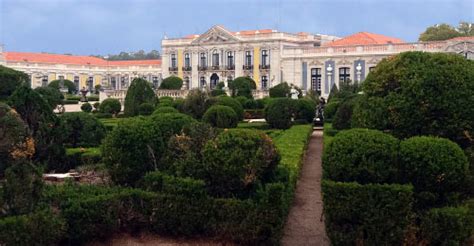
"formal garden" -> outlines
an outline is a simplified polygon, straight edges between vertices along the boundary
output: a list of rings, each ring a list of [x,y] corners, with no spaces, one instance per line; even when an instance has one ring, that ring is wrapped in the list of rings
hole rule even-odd
[[[107,239],[122,233],[137,235],[144,233],[183,238],[206,238],[248,245],[278,245],[292,200],[303,156],[312,129],[311,122],[317,98],[309,96],[295,100],[288,99],[289,91],[278,97],[256,100],[252,98],[252,91],[256,86],[254,81],[248,78],[236,78],[229,86],[231,96],[225,95],[221,86],[212,91],[192,90],[186,98],[176,99],[165,97],[157,99],[149,81],[135,78],[128,90],[122,111],[120,101],[108,98],[102,102],[83,104],[82,112],[55,114],[53,109],[71,99],[73,91],[62,93],[55,84],[35,89],[28,88],[28,77],[23,73],[0,66],[0,81],[10,86],[0,89],[0,134],[2,138],[0,146],[0,245],[79,245]],[[72,170],[79,175],[63,181],[44,180],[44,173],[64,173]],[[247,123],[242,120],[266,117],[268,123]],[[172,87],[177,79],[173,78],[167,86]]]
[[[371,72],[361,86],[354,83],[347,83],[333,89],[325,109],[326,123],[324,127],[323,181],[322,188],[327,233],[333,245],[472,245],[474,239],[474,62],[457,55],[408,52],[384,60]]]

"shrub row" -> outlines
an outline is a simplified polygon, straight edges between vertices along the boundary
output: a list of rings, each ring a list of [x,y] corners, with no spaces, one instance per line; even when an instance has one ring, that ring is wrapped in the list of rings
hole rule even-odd
[[[79,102],[79,100],[66,99],[68,100],[63,100],[63,104],[67,105],[74,104],[78,104]]]

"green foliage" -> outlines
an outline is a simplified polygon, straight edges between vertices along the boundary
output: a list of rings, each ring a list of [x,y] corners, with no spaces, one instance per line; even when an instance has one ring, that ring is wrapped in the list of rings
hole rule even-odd
[[[90,113],[91,112],[93,108],[91,104],[87,102],[85,104],[84,102],[81,106],[81,110],[86,113]]]
[[[26,73],[19,71],[0,65],[0,80],[2,84],[2,86],[0,86],[0,100],[4,100],[6,99],[11,95],[12,95],[15,90],[21,86],[27,86],[29,82],[29,77]]]
[[[294,109],[294,103],[292,99],[284,98],[276,98],[268,103],[265,109],[265,118],[267,122],[272,128],[283,129],[287,129],[291,127],[292,122],[292,116]]]
[[[156,130],[161,132],[163,138],[165,143],[167,143],[168,139],[175,134],[179,134],[184,127],[189,124],[196,122],[193,118],[185,114],[177,113],[167,113],[163,114],[154,114],[151,116],[152,124]]]
[[[458,29],[448,24],[439,24],[432,26],[428,27],[424,32],[419,35],[419,41],[431,41],[446,40],[457,37],[464,36],[474,36],[474,28],[472,23],[460,22]]]
[[[144,103],[140,105],[138,109],[139,115],[148,116],[146,115],[151,115],[155,109],[155,106],[153,104],[149,103]]]
[[[283,83],[278,84],[273,87],[269,89],[269,93],[270,97],[274,98],[281,97],[289,97],[290,95],[290,87],[287,82],[283,82]]]
[[[249,100],[247,97],[243,96],[238,96],[233,98],[238,101],[241,106],[243,107],[243,105],[247,102],[245,101]]]
[[[158,107],[173,106],[174,99],[172,97],[166,96],[162,96],[164,97],[160,97],[159,100],[160,103],[159,103]]]
[[[377,65],[377,69],[368,75],[363,85],[364,95],[363,100],[369,101],[373,98],[380,98],[375,100],[378,105],[384,106],[380,115],[383,119],[369,121],[370,125],[375,125],[376,129],[391,131],[393,135],[402,138],[420,135],[429,135],[449,138],[464,147],[469,145],[470,139],[474,134],[474,107],[469,107],[465,105],[474,105],[474,79],[474,61],[453,54],[418,52],[406,52],[382,61]],[[371,115],[372,107],[368,107],[362,115]],[[358,111],[364,111],[363,107],[359,107]],[[368,127],[361,124],[360,127]]]
[[[99,110],[100,106],[100,102],[96,102],[93,104],[93,108],[96,110]]]
[[[66,162],[64,163],[64,167],[61,169],[56,169],[59,171],[65,172],[75,168],[81,165],[91,165],[98,164],[101,160],[102,156],[100,150],[100,148],[84,148],[80,147],[82,148],[68,148],[66,151]]]
[[[351,128],[352,117],[353,113],[353,109],[356,102],[357,101],[355,97],[349,99],[347,99],[339,106],[334,117],[332,122],[333,126],[334,129],[339,130],[347,129]]]
[[[94,86],[94,92],[97,96],[99,94],[102,87],[100,84],[98,84]]]
[[[205,181],[210,193],[215,196],[224,197],[244,195],[253,190],[258,183],[268,178],[278,164],[280,157],[271,139],[266,135],[255,130],[239,129],[232,129],[219,134],[215,139],[208,141],[203,150],[204,162],[207,166],[205,171],[206,175],[202,177]]]
[[[234,111],[235,112],[238,119],[238,120],[242,120],[244,115],[244,110],[242,106],[243,105],[239,103],[239,101],[233,98],[225,96],[220,96],[222,97],[217,97],[217,100],[215,104],[220,105],[231,107]]]
[[[75,85],[72,81],[65,79],[63,80],[62,80],[64,87],[67,88],[68,92],[68,94],[76,94],[78,91],[78,87],[77,89]],[[61,82],[61,80],[52,80],[48,85],[48,87],[50,87],[54,88],[58,90],[62,88],[60,88]]]
[[[108,98],[107,98],[100,104],[99,108],[99,112],[104,113],[112,114],[113,115],[117,115],[121,110],[121,104],[119,100],[118,99]]]
[[[98,119],[91,115],[86,113],[80,112],[75,112],[62,115],[61,118],[63,122],[65,139],[64,143],[68,144],[74,148],[80,146],[85,147],[92,146],[96,146],[100,145],[101,141],[105,136],[105,127]]]
[[[235,112],[231,107],[220,105],[214,105],[207,110],[203,117],[203,121],[208,123],[214,127],[223,128],[236,128],[239,120],[236,113]]]
[[[316,105],[313,101],[306,99],[299,99],[296,101],[295,110],[295,119],[300,119],[306,121],[306,123],[310,123],[312,122],[314,117],[315,117],[315,111]]]
[[[0,244],[12,246],[33,245],[56,245],[64,235],[66,228],[65,222],[63,218],[48,209],[36,211],[28,215],[12,216],[0,219]]]
[[[324,110],[324,118],[329,120],[333,119],[337,111],[338,107],[342,104],[340,101],[336,100],[331,100],[325,105]]]
[[[399,176],[401,182],[413,184],[416,197],[417,207],[422,208],[448,203],[453,193],[461,191],[465,181],[465,178],[468,173],[468,164],[467,159],[460,147],[454,143],[446,139],[431,137],[412,137],[412,138],[402,141],[400,145],[400,172]]]
[[[128,116],[135,116],[139,114],[139,106],[144,103],[149,103],[155,105],[159,102],[149,82],[145,80],[140,78],[135,78],[132,82],[128,90],[127,89],[127,94],[125,98],[124,109],[124,114]]]
[[[421,221],[422,237],[431,245],[462,245],[471,236],[474,231],[474,211],[469,211],[469,207],[445,207],[441,208],[434,208],[430,210],[424,215],[422,216]]]
[[[252,78],[248,77],[238,77],[233,80],[234,81],[229,81],[228,86],[231,91],[231,93],[232,97],[243,96],[247,98],[253,98],[252,91],[256,89],[256,84],[254,80]]]
[[[172,106],[172,107],[176,108],[179,112],[184,112],[183,107],[185,100],[182,98],[177,98],[173,101]]]
[[[194,118],[197,119],[201,119],[208,107],[207,102],[209,98],[206,92],[202,91],[198,89],[194,89],[189,91],[188,95],[187,95],[183,104],[182,107],[183,112],[190,115]]]
[[[244,113],[244,119],[260,119],[265,118],[265,111],[262,109],[256,109],[252,110],[245,110]]]
[[[3,103],[0,103],[0,134],[1,138],[0,145],[0,160],[2,160],[0,163],[0,177],[2,177],[7,166],[11,158],[12,158],[10,154],[14,148],[17,148],[24,144],[26,140],[29,135],[27,126],[21,118],[19,114],[14,111],[7,105]]]
[[[326,231],[333,245],[351,245],[357,242],[363,245],[400,245],[404,238],[404,234],[409,224],[411,215],[412,191],[412,187],[408,185],[388,184],[370,184],[362,185],[355,183],[346,183],[323,180],[322,185]]]
[[[147,172],[158,169],[159,161],[164,150],[164,142],[161,130],[157,127],[153,121],[143,118],[130,118],[119,123],[112,132],[108,133],[105,139],[101,149],[103,160],[107,167],[111,176],[112,180],[118,184],[133,186]]]
[[[336,98],[336,96],[339,92],[338,86],[336,84],[334,85],[333,85],[328,96],[328,102],[332,102],[330,101],[334,98]]]
[[[53,109],[55,109],[58,105],[62,104],[64,97],[59,90],[51,87],[39,87],[35,89],[33,89],[41,95],[50,106]]]
[[[214,97],[224,95],[226,96],[227,94],[223,88],[225,87],[225,86],[224,82],[219,82],[216,86],[211,92],[211,96]]]
[[[399,140],[389,135],[376,130],[362,129],[352,129],[350,130],[342,131],[338,133],[324,150],[323,157],[323,174],[324,178],[343,182],[350,182],[354,181],[362,184],[373,183],[390,183],[397,180],[395,180],[398,173],[397,163]]]
[[[383,98],[375,97],[366,97],[362,96],[354,103],[351,121],[351,127],[365,127],[371,129],[387,129],[389,126],[389,111],[385,104]],[[329,105],[333,102],[337,102],[338,101],[333,101],[325,106],[325,116]]]
[[[146,53],[144,50],[140,50],[136,52],[123,52],[123,51],[118,54],[110,54],[106,56],[95,56],[98,57],[112,61],[133,60],[157,60],[161,59],[161,55],[159,51],[155,50],[151,50],[151,51]]]
[[[173,107],[169,106],[161,106],[157,108],[153,113],[153,114],[157,114],[172,113],[179,113],[179,111]]]
[[[175,76],[170,76],[162,80],[159,88],[161,89],[174,90],[180,90],[183,84],[183,80],[179,77]]]
[[[142,186],[145,190],[150,191],[169,194],[180,195],[194,199],[206,197],[206,187],[204,181],[200,180],[196,180],[191,178],[184,178],[167,175],[159,171],[155,171],[146,174],[143,178],[142,182]]]

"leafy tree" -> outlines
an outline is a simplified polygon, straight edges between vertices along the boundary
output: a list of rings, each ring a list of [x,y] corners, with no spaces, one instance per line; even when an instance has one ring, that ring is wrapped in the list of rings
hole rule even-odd
[[[60,88],[61,82],[63,82],[64,88],[65,86],[68,90],[68,94],[76,94],[78,91],[78,87],[77,89],[75,85],[72,81],[65,79],[63,80],[55,80],[51,81],[48,85],[50,87],[52,87],[59,90]]]
[[[457,28],[454,27],[448,24],[439,24],[429,27],[421,34],[420,33],[419,41],[432,41],[445,40],[461,36],[474,36],[474,27],[473,23],[461,22]]]
[[[3,100],[7,98],[19,87],[23,85],[27,85],[29,82],[29,78],[27,74],[4,66],[0,65],[0,79],[1,83],[0,90],[0,100]]]
[[[37,92],[45,99],[52,109],[54,109],[59,105],[61,105],[64,98],[64,96],[58,89],[51,87],[39,87],[34,89]]]
[[[105,128],[103,124],[97,119],[93,116],[89,114],[81,112],[75,112],[73,113],[68,113],[61,116],[64,126],[64,131],[65,139],[64,143],[68,144],[75,148],[75,147],[82,146],[86,147],[89,146],[96,146],[100,145],[101,141],[105,136]]]
[[[140,78],[135,78],[132,82],[127,92],[124,105],[124,114],[128,116],[135,116],[139,114],[139,106],[144,103],[152,103],[150,104],[155,105],[159,102],[149,82],[145,80]]]
[[[224,82],[219,82],[216,86],[211,92],[211,96],[215,97],[218,96],[223,95],[227,95],[224,89],[223,89],[225,86]]]
[[[139,52],[121,52],[117,55],[108,55],[107,57],[99,56],[101,58],[105,58],[112,61],[117,60],[148,60],[161,59],[161,55],[159,51],[155,50],[151,50],[150,52],[146,53],[142,50],[137,51]]]
[[[174,90],[179,90],[181,89],[183,84],[183,80],[179,77],[175,76],[170,76],[166,78],[165,78],[160,85],[159,89]]]
[[[462,22],[461,21],[457,29],[461,34],[463,36],[474,36],[474,23]]]
[[[277,97],[289,97],[290,95],[290,87],[287,82],[283,82],[283,83],[278,84],[273,87],[269,89],[269,95],[274,98]]]
[[[209,100],[209,97],[207,93],[198,89],[194,89],[190,91],[186,97],[183,105],[182,106],[183,111],[187,114],[191,115],[193,118],[197,119],[201,119],[203,115],[206,111],[208,107],[207,101]]]
[[[256,84],[254,80],[252,78],[248,77],[238,77],[233,80],[234,81],[229,81],[228,85],[230,90],[231,90],[231,94],[233,97],[240,96],[244,96],[248,98],[253,98],[253,96],[252,91],[256,89]]]
[[[117,115],[121,110],[121,104],[119,100],[117,99],[111,98],[107,98],[100,104],[99,108],[99,112],[104,113],[109,113],[113,115]]]
[[[420,135],[428,135],[444,137],[456,142],[464,147],[470,146],[474,132],[474,108],[466,105],[474,105],[474,68],[474,62],[454,54],[415,52],[406,52],[382,61],[377,65],[377,69],[369,74],[363,85],[364,94],[361,100],[363,102],[374,102],[383,107],[379,115],[382,119],[373,120],[366,126],[363,121],[358,127],[365,127],[372,126],[381,130],[390,130],[396,137],[403,138]],[[371,115],[373,107],[366,108],[358,107],[357,114]]]

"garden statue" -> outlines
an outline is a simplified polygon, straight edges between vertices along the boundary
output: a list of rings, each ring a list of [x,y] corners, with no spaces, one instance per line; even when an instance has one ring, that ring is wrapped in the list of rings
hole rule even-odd
[[[319,101],[319,103],[316,108],[314,120],[313,118],[313,125],[316,126],[322,126],[324,123],[324,112],[325,100],[322,96]]]
[[[84,87],[80,90],[80,91],[82,95],[80,101],[83,102],[88,102],[87,98],[86,96],[89,91]]]
[[[291,99],[298,99],[299,94],[298,90],[297,90],[293,87],[291,87],[290,91]]]

